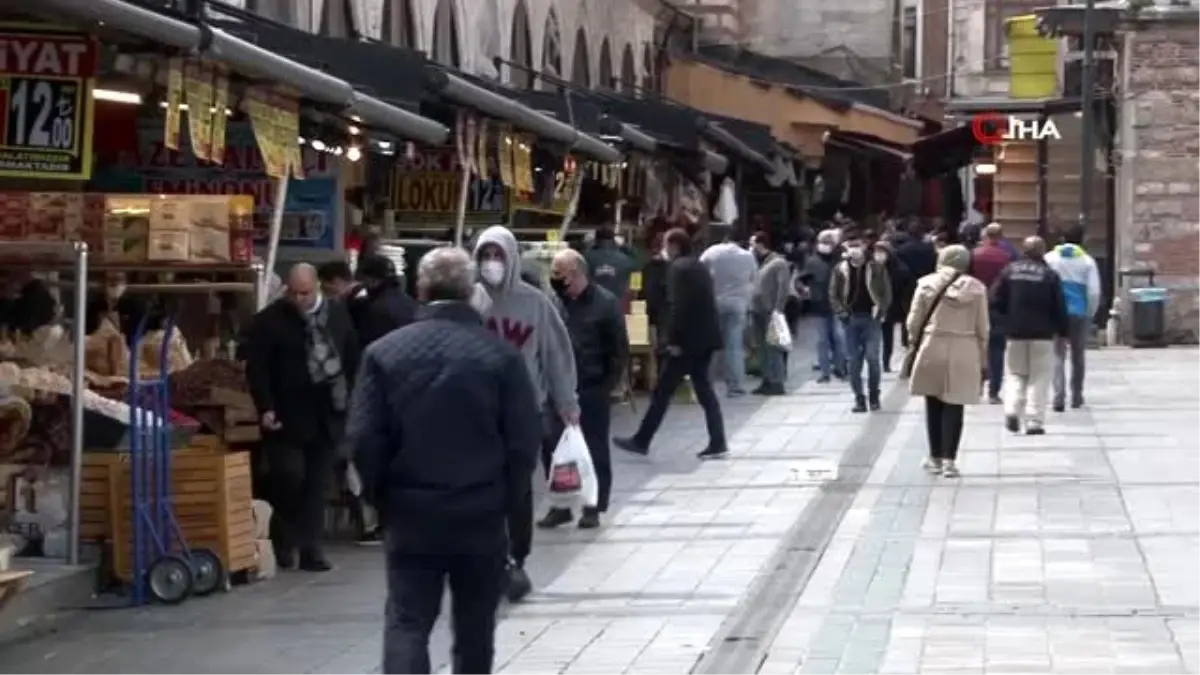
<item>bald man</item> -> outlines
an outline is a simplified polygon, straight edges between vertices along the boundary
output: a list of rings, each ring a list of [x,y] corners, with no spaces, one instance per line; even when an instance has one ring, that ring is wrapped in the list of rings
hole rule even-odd
[[[1046,244],[1040,237],[1030,237],[1024,240],[1024,257],[1003,269],[992,289],[992,313],[1004,318],[1004,335],[1008,345],[1004,361],[1006,426],[1011,433],[1020,431],[1023,420],[1026,434],[1043,435],[1049,388],[1053,372],[1055,340],[1067,336],[1069,328],[1068,315],[1059,275],[1045,262]]]
[[[588,446],[599,483],[597,504],[584,505],[578,524],[579,528],[590,529],[600,526],[600,517],[608,508],[612,479],[610,451],[611,393],[623,377],[628,351],[628,340],[624,316],[618,298],[602,287],[589,281],[587,262],[578,252],[568,249],[556,254],[551,267],[550,285],[564,307],[564,320],[572,343],[577,374],[581,430]],[[554,528],[568,523],[574,518],[570,510],[554,508],[537,523],[543,529]],[[543,465],[548,471],[552,457],[543,456]]]
[[[261,420],[262,444],[268,463],[269,498],[274,508],[271,537],[280,568],[296,565],[307,571],[325,571],[331,568],[320,547],[325,501],[341,439],[350,388],[358,366],[359,346],[348,311],[338,300],[322,296],[316,268],[303,262],[288,270],[285,293],[254,317],[245,351],[248,384]]]

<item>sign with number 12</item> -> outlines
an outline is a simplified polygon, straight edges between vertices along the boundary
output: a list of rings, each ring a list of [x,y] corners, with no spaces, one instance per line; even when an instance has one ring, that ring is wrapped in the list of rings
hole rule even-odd
[[[98,55],[97,43],[91,35],[34,24],[0,24],[0,176],[86,180],[91,173],[93,110],[91,93]]]

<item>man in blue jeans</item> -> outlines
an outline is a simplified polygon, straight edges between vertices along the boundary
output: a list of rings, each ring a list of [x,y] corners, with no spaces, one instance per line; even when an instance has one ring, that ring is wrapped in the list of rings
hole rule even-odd
[[[750,303],[758,266],[752,253],[739,245],[732,237],[732,228],[727,228],[722,242],[711,246],[704,251],[699,260],[709,271],[712,277],[723,347],[723,367],[727,396],[736,397],[745,394],[745,362],[744,339]]]
[[[834,375],[840,379],[845,377],[846,350],[839,323],[833,311],[830,299],[830,287],[833,271],[841,259],[841,251],[838,247],[838,234],[836,230],[826,229],[817,236],[816,253],[807,257],[799,280],[804,284],[812,313],[819,318],[817,351],[819,375],[818,382],[827,384]]]
[[[885,260],[869,258],[863,237],[858,232],[849,232],[845,240],[845,259],[836,266],[831,279],[830,300],[835,314],[842,321],[849,363],[849,377],[855,400],[852,412],[859,413],[880,409],[881,353],[881,322],[891,302],[891,286]],[[862,373],[864,361],[868,371],[868,388],[864,391]]]

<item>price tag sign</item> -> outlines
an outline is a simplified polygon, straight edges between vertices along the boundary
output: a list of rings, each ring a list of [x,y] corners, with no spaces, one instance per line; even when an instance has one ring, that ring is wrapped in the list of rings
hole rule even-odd
[[[93,107],[91,94],[98,55],[98,45],[91,35],[34,24],[0,24],[0,131],[0,176],[28,178],[83,180],[90,178],[92,166]]]

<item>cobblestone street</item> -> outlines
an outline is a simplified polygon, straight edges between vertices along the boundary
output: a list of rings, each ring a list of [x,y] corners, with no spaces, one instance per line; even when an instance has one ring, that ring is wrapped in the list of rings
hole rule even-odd
[[[1196,443],[1197,350],[1091,351],[1085,409],[1052,415],[1042,438],[1004,433],[998,405],[970,409],[961,457],[962,479],[929,478],[919,467],[925,448],[921,402],[892,380],[885,381],[884,412],[852,416],[845,385],[799,382],[788,397],[725,403],[733,453],[728,461],[700,463],[692,457],[705,441],[699,406],[673,408],[648,460],[616,456],[616,505],[602,530],[538,532],[530,569],[539,590],[527,603],[507,609],[497,636],[497,668],[509,673],[714,672],[812,673],[1011,672],[1102,673],[1197,672],[1200,529],[1200,457]],[[176,607],[84,613],[51,635],[0,648],[0,670],[7,672],[368,672],[378,667],[384,594],[382,554],[376,549],[336,550],[337,570],[324,576],[285,573],[274,580]],[[449,638],[442,629],[435,639],[435,663],[444,669]],[[627,432],[636,420],[623,406],[613,432]],[[792,370],[809,377],[807,355]]]

